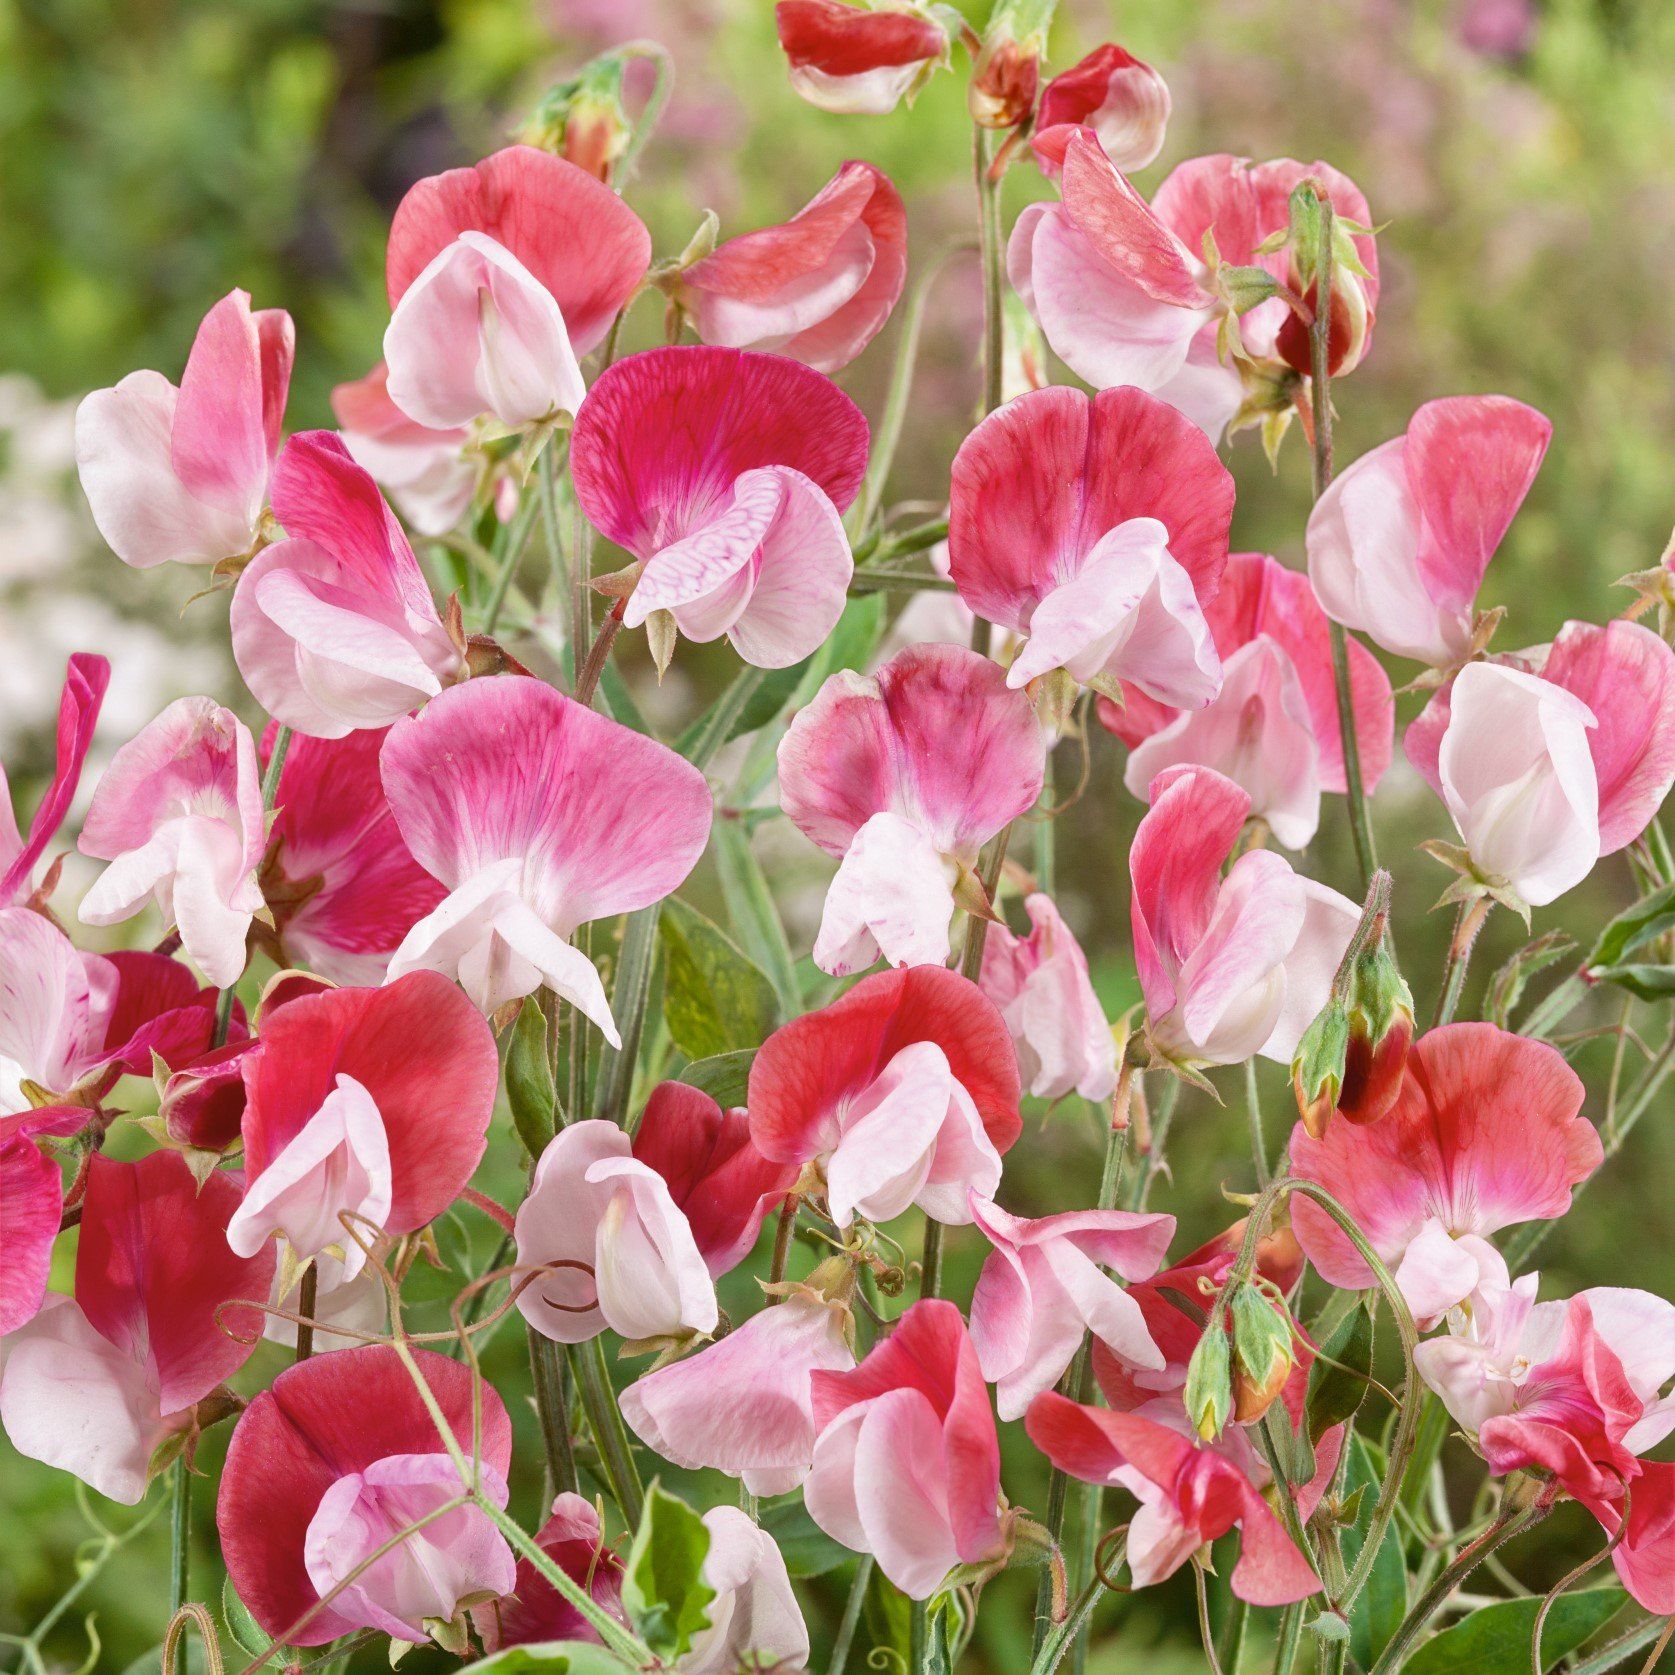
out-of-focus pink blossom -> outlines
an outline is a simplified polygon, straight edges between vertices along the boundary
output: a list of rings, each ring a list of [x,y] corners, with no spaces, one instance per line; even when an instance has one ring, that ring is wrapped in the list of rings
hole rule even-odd
[[[1162,151],[1172,100],[1162,75],[1115,43],[1104,43],[1046,83],[1036,115],[1036,135],[1031,145],[1045,173],[1056,179],[1062,168],[1063,147],[1069,144],[1065,126],[1089,126],[1113,166],[1124,174],[1146,167]]]
[[[616,1046],[620,1044],[598,972],[567,940],[581,923],[638,909],[663,899],[684,881],[707,842],[713,803],[704,777],[672,751],[525,676],[478,678],[448,691],[391,730],[380,755],[384,788],[404,841],[417,861],[451,893],[406,936],[390,963],[391,976],[426,968],[458,979],[479,1008],[489,1014],[545,985],[580,1008]]]
[[[823,642],[841,616],[854,563],[840,516],[858,493],[867,459],[868,427],[858,408],[825,376],[784,357],[719,347],[686,346],[647,351],[618,362],[604,373],[579,413],[570,449],[577,499],[594,527],[642,563],[622,620],[631,628],[664,611],[687,638],[705,642],[726,635],[741,657],[762,668],[793,665]]]
[[[844,671],[832,676],[790,726],[777,752],[783,810],[810,839],[842,862],[828,892],[814,957],[820,968],[837,975],[863,970],[881,956],[898,965],[941,964],[947,959],[956,880],[974,867],[982,844],[1033,805],[1041,789],[1046,743],[1028,697],[1009,688],[999,665],[962,646],[909,647],[871,677]],[[963,741],[958,752],[944,746],[951,737]]]
[[[888,114],[905,95],[910,100],[939,64],[947,63],[949,44],[944,28],[914,5],[866,9],[836,0],[780,0],[775,9],[779,40],[788,62],[792,87],[803,99],[822,110],[846,114]]]
[[[420,534],[434,536],[451,530],[468,507],[479,479],[479,467],[462,453],[470,434],[467,428],[432,429],[413,420],[398,408],[388,393],[388,367],[381,361],[362,379],[337,385],[331,395],[332,408],[349,455],[386,492],[408,523]]]
[[[168,923],[178,926],[185,952],[214,986],[230,987],[244,970],[246,935],[262,900],[254,872],[266,845],[264,811],[254,741],[247,727],[229,710],[202,696],[176,700],[114,755],[96,790],[78,844],[82,853],[110,862],[83,899],[79,912],[83,923],[106,926],[132,917],[154,899]]]
[[[199,328],[178,389],[159,372],[139,371],[84,398],[76,414],[76,457],[82,485],[100,532],[124,563],[144,569],[169,561],[207,565],[248,553],[258,539],[272,462],[277,451],[294,355],[293,321],[283,310],[251,311],[249,293],[236,289],[211,308]]]
[[[1221,876],[1252,807],[1248,793],[1212,769],[1189,766],[1166,770],[1151,787],[1151,808],[1140,824],[1130,853],[1134,947],[1153,1040],[1163,1051],[1190,1063],[1237,1063],[1256,1053],[1285,1063],[1329,993],[1331,981],[1361,914],[1357,906],[1339,893],[1295,873],[1283,858],[1267,850],[1249,850]]]
[[[706,343],[736,348],[769,350],[795,358],[824,373],[834,373],[854,359],[876,337],[899,298],[906,277],[907,221],[901,197],[888,177],[870,163],[851,161],[789,222],[732,238],[682,273],[699,335]]]

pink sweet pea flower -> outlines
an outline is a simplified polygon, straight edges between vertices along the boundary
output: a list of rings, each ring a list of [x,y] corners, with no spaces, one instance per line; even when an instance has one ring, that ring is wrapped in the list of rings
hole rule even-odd
[[[491,1029],[458,990],[434,974],[418,971],[382,989],[338,989],[289,1002],[263,1020],[260,1050],[242,1062],[247,1101],[242,1121],[246,1193],[226,1235],[234,1251],[251,1256],[278,1234],[303,1264],[330,1252],[340,1263],[332,1278],[353,1278],[364,1262],[363,1244],[381,1232],[394,1236],[415,1232],[443,1213],[463,1189],[482,1156],[500,1071]],[[353,1235],[340,1218],[354,1211]]]
[[[790,666],[820,646],[841,616],[854,563],[840,517],[856,496],[865,470],[869,432],[859,409],[825,376],[784,357],[711,346],[654,349],[619,361],[602,375],[578,415],[570,450],[577,500],[594,527],[641,562],[640,574],[623,612],[626,627],[640,626],[655,612],[670,612],[678,631],[701,643],[726,636],[744,661],[766,668]]]
[[[1234,1594],[1252,1604],[1265,1607],[1287,1605],[1316,1593],[1322,1583],[1247,1475],[1215,1449],[1199,1446],[1166,1425],[1135,1415],[1082,1406],[1050,1391],[1036,1396],[1025,1421],[1030,1438],[1054,1465],[1083,1481],[1125,1487],[1142,1502],[1129,1528],[1127,1560],[1135,1588],[1168,1578],[1202,1547],[1238,1527],[1241,1553],[1230,1578]]]
[[[217,1526],[228,1573],[238,1595],[265,1632],[298,1646],[314,1646],[368,1627],[414,1643],[429,1638],[426,1620],[452,1621],[461,1610],[512,1591],[516,1570],[512,1552],[481,1509],[466,1506],[435,1520],[373,1564],[327,1605],[321,1599],[405,1525],[459,1494],[463,1488],[430,1415],[394,1348],[376,1345],[317,1355],[282,1372],[241,1414],[229,1446],[218,1499]],[[473,1372],[433,1350],[413,1349],[413,1355],[458,1446],[469,1455],[473,1437]],[[512,1428],[497,1392],[478,1383],[481,1411],[481,1478],[487,1495],[504,1507]]]
[[[844,164],[830,182],[790,222],[732,238],[681,273],[700,338],[711,345],[769,350],[795,358],[823,373],[834,373],[857,357],[880,331],[900,296],[906,274],[907,222],[902,200],[888,177],[870,163],[851,161]]]
[[[235,983],[245,966],[245,939],[262,898],[254,873],[266,846],[264,811],[254,742],[247,727],[229,710],[202,696],[176,700],[114,755],[96,790],[77,845],[82,853],[111,862],[82,900],[79,913],[84,924],[108,925],[133,917],[153,898],[169,922],[179,927],[184,949],[209,982],[221,988]]]
[[[809,1515],[829,1536],[855,1551],[873,1554],[886,1577],[913,1600],[932,1597],[957,1565],[982,1565],[1003,1555],[1004,1540],[998,1506],[1000,1463],[994,1416],[972,1342],[957,1308],[946,1300],[926,1299],[913,1304],[854,1371],[812,1373],[811,1386],[818,1437],[804,1495]]]
[[[514,1585],[506,1596],[475,1608],[472,1621],[488,1653],[512,1646],[559,1641],[601,1642],[595,1626],[524,1556],[517,1560]],[[568,1492],[556,1496],[548,1519],[533,1538],[544,1555],[590,1595],[596,1605],[618,1621],[627,1622],[621,1606],[621,1560],[604,1541],[597,1508],[579,1494]]]
[[[1032,931],[1027,937],[1015,936],[1006,925],[992,925],[985,943],[979,986],[1001,1011],[1013,1040],[1028,1093],[1055,1101],[1073,1092],[1094,1103],[1110,1098],[1116,1085],[1116,1050],[1114,1038],[1089,978],[1086,957],[1050,897],[1038,890],[1024,900]]]
[[[74,1297],[49,1295],[41,1311],[0,1345],[0,1421],[18,1452],[68,1471],[113,1500],[132,1505],[144,1497],[152,1456],[171,1435],[190,1426],[195,1405],[245,1364],[261,1326],[254,1308],[222,1309],[227,1302],[265,1300],[273,1273],[272,1254],[240,1259],[226,1247],[225,1230],[240,1196],[231,1178],[215,1172],[200,1186],[178,1154],[157,1151],[130,1165],[92,1154],[86,1178]]]
[[[230,623],[235,660],[254,696],[277,720],[308,736],[337,739],[358,728],[383,728],[408,713],[465,672],[461,652],[440,620],[427,583],[403,531],[368,473],[353,462],[341,440],[325,431],[293,435],[274,469],[273,508],[288,537],[266,548],[241,575],[232,601]]]
[[[1090,399],[1075,389],[1053,387],[1023,394],[982,421],[963,443],[953,463],[949,545],[952,578],[974,613],[1028,638],[1006,677],[1015,688],[1061,667],[1081,682],[1109,687],[1125,679],[1159,702],[1198,709],[1216,696],[1222,671],[1203,611],[1220,588],[1234,498],[1233,480],[1202,433],[1178,412],[1138,389],[1108,390]]]
[[[76,414],[76,454],[81,483],[100,532],[123,563],[146,569],[168,561],[207,565],[247,554],[258,540],[272,462],[277,451],[294,355],[294,328],[284,310],[251,311],[249,293],[234,289],[207,313],[196,335],[179,390],[155,370],[130,373],[114,387],[85,397]]]
[[[57,717],[55,774],[31,821],[27,838],[21,834],[12,806],[4,765],[0,763],[0,909],[22,903],[36,891],[35,866],[62,824],[74,796],[110,678],[109,660],[94,653],[75,653],[69,658]]]
[[[486,414],[515,429],[577,411],[584,391],[577,358],[595,347],[644,279],[650,256],[650,233],[616,193],[570,162],[528,146],[514,144],[475,165],[421,180],[406,194],[393,219],[387,254],[387,286],[393,314],[384,342],[388,394],[402,413],[433,431],[453,429]]]
[[[367,985],[382,982],[393,954],[414,925],[439,904],[447,892],[414,858],[402,836],[381,783],[379,765],[387,730],[359,729],[338,740],[319,740],[300,734],[292,738],[281,770],[263,875],[264,894],[275,917],[276,955],[281,967],[302,964],[335,984]],[[273,748],[277,726],[270,726],[260,744],[265,763]]]
[[[636,1435],[659,1455],[686,1469],[713,1469],[741,1479],[749,1493],[765,1496],[788,1493],[801,1484],[811,1464],[816,1436],[809,1375],[816,1370],[846,1371],[856,1364],[848,1342],[849,1314],[811,1290],[798,1288],[776,1305],[761,1309],[715,1343],[639,1379],[622,1393],[622,1415]]]
[[[948,56],[948,37],[942,26],[912,4],[865,9],[836,0],[780,0],[775,9],[778,37],[788,62],[792,87],[804,100],[822,110],[845,114],[889,114],[905,95],[910,100]]]
[[[1317,1140],[1299,1123],[1289,1145],[1296,1175],[1322,1186],[1344,1206],[1394,1275],[1417,1318],[1434,1321],[1470,1295],[1479,1280],[1479,1240],[1520,1222],[1558,1218],[1569,1208],[1572,1190],[1602,1162],[1602,1145],[1592,1123],[1580,1114],[1583,1084],[1554,1048],[1484,1023],[1467,1022],[1435,1029],[1413,1042],[1397,1102],[1380,1122],[1366,1127],[1334,1124]],[[1361,1289],[1373,1284],[1371,1272],[1329,1215],[1301,1196],[1293,1204],[1293,1223],[1298,1239],[1323,1278],[1334,1286]]]
[[[1097,708],[1101,723],[1131,747],[1124,784],[1141,799],[1162,769],[1184,762],[1198,762],[1227,776],[1251,795],[1254,815],[1264,820],[1285,847],[1304,848],[1318,827],[1319,793],[1346,789],[1328,621],[1306,576],[1261,553],[1235,553],[1229,558],[1220,590],[1204,612],[1223,667],[1223,689],[1205,709],[1184,713],[1159,704],[1133,685],[1125,687],[1121,706],[1101,697]],[[1357,641],[1349,649],[1363,785],[1375,789],[1391,759],[1394,707],[1389,680],[1371,653]]]
[[[1382,444],[1344,470],[1321,497],[1310,516],[1307,535],[1309,574],[1326,613],[1395,654],[1445,668],[1470,653],[1476,595],[1487,567],[1532,484],[1551,437],[1551,423],[1534,409],[1504,396],[1444,398],[1419,407],[1403,436]]]
[[[882,1223],[916,1204],[928,1215],[951,1225],[970,1221],[969,1191],[991,1198],[1000,1178],[1001,1158],[1021,1133],[1017,1063],[1004,1021],[976,985],[943,967],[921,966],[867,977],[830,1005],[779,1028],[761,1047],[751,1067],[747,1102],[753,1139],[763,1155],[784,1163],[817,1166],[833,1221],[847,1228],[856,1217]]]
[[[575,703],[533,677],[499,676],[455,686],[391,730],[380,755],[384,788],[403,839],[417,861],[451,893],[413,927],[390,962],[391,977],[421,968],[456,977],[486,1015],[545,985],[580,1008],[616,1046],[620,1044],[598,972],[567,940],[581,923],[636,910],[662,900],[684,881],[704,849],[714,809],[704,776],[666,747]]]
[[[864,970],[882,955],[893,965],[939,965],[948,959],[955,879],[975,866],[982,845],[1036,802],[1044,774],[1045,741],[1031,703],[992,661],[964,647],[934,645],[908,648],[870,677],[843,670],[829,678],[792,723],[777,751],[783,811],[812,841],[842,861],[829,891],[813,957],[821,969],[838,976]],[[958,738],[963,746],[950,752],[944,742]]]
[[[1046,83],[1036,115],[1036,135],[1031,144],[1045,174],[1056,180],[1062,169],[1063,149],[1070,138],[1064,127],[1088,126],[1114,167],[1125,174],[1146,167],[1162,151],[1172,100],[1162,75],[1115,43],[1104,43]]]
[[[60,1230],[64,1193],[59,1163],[35,1144],[37,1137],[70,1135],[82,1128],[91,1113],[75,1107],[47,1107],[0,1119],[0,1224],[6,1232],[5,1262],[0,1265],[0,1339],[24,1326],[39,1313],[46,1299],[54,1242]]]
[[[388,368],[381,361],[363,379],[336,385],[330,399],[344,444],[353,460],[384,489],[407,522],[421,535],[438,536],[452,529],[468,507],[479,480],[480,470],[462,451],[471,434],[467,428],[432,429],[407,417],[388,395]]]
[[[1295,873],[1283,858],[1267,850],[1249,850],[1222,877],[1220,868],[1232,852],[1252,807],[1248,793],[1209,768],[1189,766],[1166,770],[1151,786],[1151,808],[1139,825],[1130,854],[1134,950],[1153,1040],[1163,1051],[1192,1064],[1236,1063],[1257,1054],[1287,1063],[1303,1031],[1325,1002],[1336,968],[1359,920],[1360,908],[1338,893]]]
[[[1124,1362],[1144,1371],[1162,1372],[1166,1362],[1136,1302],[1102,1269],[1110,1268],[1125,1280],[1146,1280],[1156,1273],[1175,1227],[1174,1216],[1113,1210],[1073,1211],[1033,1220],[1012,1216],[991,1202],[973,1201],[973,1220],[995,1249],[985,1262],[971,1301],[971,1333],[984,1378],[996,1384],[997,1408],[1003,1421],[1021,1418],[1034,1396],[1055,1384],[1071,1363],[1086,1331]]]
[[[711,1540],[701,1568],[701,1578],[717,1595],[708,1607],[708,1624],[694,1636],[690,1650],[678,1660],[679,1675],[733,1675],[740,1670],[806,1669],[810,1648],[808,1632],[777,1542],[744,1511],[721,1504],[702,1515]]]

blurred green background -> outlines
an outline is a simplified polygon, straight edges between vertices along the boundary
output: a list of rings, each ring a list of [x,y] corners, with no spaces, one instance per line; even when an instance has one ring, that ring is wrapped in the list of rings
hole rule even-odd
[[[681,248],[708,206],[729,234],[786,217],[850,155],[880,164],[907,196],[915,264],[972,235],[968,130],[959,78],[940,75],[912,110],[887,119],[831,118],[802,105],[788,89],[766,0],[463,0],[448,4],[323,0],[0,0],[0,744],[17,789],[47,766],[45,733],[65,650],[97,646],[117,660],[107,748],[183,689],[234,691],[219,599],[179,616],[183,579],[126,571],[93,538],[67,472],[70,401],[143,365],[176,377],[203,309],[235,284],[295,315],[300,345],[289,426],[329,424],[328,390],[372,363],[385,320],[381,256],[389,212],[412,180],[500,145],[548,84],[600,48],[637,35],[663,41],[677,62],[676,95],[630,194],[665,256]],[[1384,289],[1372,356],[1338,391],[1340,462],[1400,431],[1415,404],[1436,395],[1501,390],[1544,409],[1556,427],[1548,462],[1489,575],[1482,602],[1508,606],[1503,647],[1545,641],[1567,617],[1605,618],[1628,602],[1613,580],[1656,563],[1675,519],[1675,7],[1662,0],[1144,0],[1064,0],[1052,55],[1060,67],[1110,37],[1162,68],[1176,101],[1168,145],[1141,185],[1204,150],[1330,159],[1360,182],[1380,223]],[[1598,1283],[1675,1287],[1675,1121],[1664,1099],[1544,1250],[1547,1296]],[[1113,1009],[1132,999],[1124,857],[1138,809],[1120,788],[1120,750],[1098,736],[1089,793],[1061,822],[1061,893]],[[973,418],[978,290],[968,263],[939,286],[893,497],[941,501],[951,453]],[[66,1585],[84,1528],[67,1479],[0,1453],[0,1629],[27,1629]],[[1395,873],[1403,956],[1424,1016],[1434,1002],[1447,918],[1427,911],[1448,879],[1414,844],[1447,831],[1441,808],[1400,763],[1377,796],[1381,849]],[[81,1663],[89,1610],[104,1644],[92,1667],[121,1671],[155,1645],[166,1613],[161,1524],[119,1554],[45,1644],[57,1668]],[[1189,1095],[1155,1204],[1180,1214],[1185,1251],[1233,1217],[1219,1190],[1251,1186],[1241,1107],[1232,1089],[1226,1110]],[[1189,1583],[1183,1578],[1104,1608],[1091,1668],[1199,1669]],[[1031,1213],[1091,1200],[1098,1163],[1088,1124],[1066,1110],[1032,1125],[1007,1165],[1008,1204]],[[1234,540],[1300,563],[1308,465],[1295,434],[1274,474],[1249,434],[1231,449],[1240,492]],[[1025,1662],[1029,1582],[1009,1577],[994,1590],[966,1668],[1010,1673]],[[1518,1550],[1527,1581],[1548,1583],[1598,1541],[1572,1508]],[[1632,894],[1620,859],[1537,921],[1581,935]],[[1341,807],[1329,799],[1309,870],[1354,890]],[[890,331],[841,381],[875,415],[892,360]],[[1008,1437],[1007,1484],[1014,1498],[1039,1507],[1045,1472],[1020,1437]],[[1523,933],[1500,913],[1486,932],[1467,1002]],[[497,1338],[487,1366],[507,1391],[527,1388],[518,1332]],[[841,1599],[842,1572],[808,1589],[818,1648]],[[949,1290],[964,1299],[981,1253],[956,1235]],[[1280,1075],[1263,1072],[1272,1139],[1290,1102]],[[1045,188],[1027,165],[1008,176],[1008,212]],[[1577,1050],[1592,1087],[1602,1087],[1611,1052],[1597,1042]],[[657,307],[644,303],[632,318],[633,346],[657,339]],[[202,1494],[198,1574],[216,1575]],[[536,1452],[532,1418],[516,1405],[522,1458]],[[1621,1008],[1597,1002],[1577,1025],[1616,1023]],[[246,1376],[269,1377],[282,1358],[268,1348]],[[527,1471],[513,1493],[527,1511],[539,1489]],[[1449,1459],[1463,1485],[1475,1470],[1459,1449]],[[666,705],[702,699],[676,680]]]

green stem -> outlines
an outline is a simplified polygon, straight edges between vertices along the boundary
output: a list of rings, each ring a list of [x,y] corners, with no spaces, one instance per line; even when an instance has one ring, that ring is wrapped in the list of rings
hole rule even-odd
[[[940,1296],[943,1237],[943,1224],[928,1215],[925,1222],[920,1279],[920,1298],[934,1298]]]
[[[539,496],[526,496],[507,535],[504,554],[485,606],[482,633],[493,635],[497,625],[514,577],[526,550],[533,529]]]
[[[273,745],[263,777],[261,786],[264,807],[270,811],[275,807],[277,791],[294,731],[288,726],[280,725],[276,731]]]
[[[956,592],[955,584],[950,580],[928,571],[911,571],[876,565],[869,565],[854,572],[848,585],[848,593],[853,596],[881,593]]]
[[[1174,1076],[1167,1076],[1158,1097],[1156,1106],[1151,1115],[1151,1131],[1148,1145],[1139,1157],[1125,1208],[1132,1210],[1145,1209],[1151,1185],[1164,1160],[1164,1150],[1179,1099],[1180,1083]]]
[[[1054,893],[1056,881],[1056,816],[1044,813],[1036,820],[1033,861],[1037,883],[1041,891],[1051,897]],[[1043,811],[1052,810],[1056,805],[1055,778],[1053,749],[1049,746],[1044,764],[1043,783],[1038,808]]]
[[[1255,1058],[1251,1057],[1245,1064],[1245,1098],[1253,1161],[1259,1190],[1267,1187],[1271,1179],[1264,1134]]]
[[[1052,1675],[1070,1647],[1081,1634],[1105,1589],[1105,1583],[1096,1575],[1076,1599],[1063,1623],[1056,1625],[1030,1664],[1030,1675]]]
[[[575,509],[569,564],[571,593],[569,630],[577,701],[591,703],[593,689],[603,671],[604,658],[620,624],[625,601],[616,602],[607,619],[615,622],[607,639],[603,628],[604,649],[584,696],[583,687],[586,668],[577,668],[578,649],[593,640],[591,572],[592,568],[593,528],[578,503]]]
[[[1014,823],[1009,822],[989,844],[980,856],[977,871],[985,898],[992,905],[995,900],[1000,874],[1002,870]],[[967,922],[960,966],[961,974],[974,983],[980,979],[989,919],[971,914]]]
[[[1300,1648],[1303,1623],[1302,1606],[1299,1602],[1284,1607],[1278,1633],[1273,1670],[1273,1675],[1289,1675],[1295,1665]]]
[[[311,1263],[302,1275],[299,1291],[297,1312],[300,1318],[296,1330],[295,1362],[300,1363],[312,1357],[314,1347],[314,1329],[313,1322],[317,1308],[318,1268],[316,1263]]]
[[[974,178],[977,201],[983,304],[982,370],[983,374],[982,413],[986,415],[1001,406],[1003,386],[1004,329],[1000,197],[1000,181],[991,178],[992,138],[990,130],[976,126],[973,136]]]
[[[863,1606],[874,1563],[871,1555],[863,1555],[859,1560],[834,1641],[831,1659],[828,1668],[828,1675],[845,1675],[850,1651]]]
[[[528,1336],[533,1388],[553,1494],[577,1491],[578,1479],[570,1428],[564,1368],[565,1354],[562,1348],[529,1324]]]
[[[776,1285],[784,1280],[788,1262],[788,1257],[801,1200],[794,1192],[785,1197],[779,1211],[769,1273],[769,1283]],[[774,1294],[769,1300],[771,1304],[782,1300]]]
[[[643,1489],[606,1365],[602,1336],[597,1336],[576,1356],[576,1370],[582,1403],[617,1504],[630,1532],[638,1528],[643,1502]]]
[[[191,1504],[192,1478],[183,1454],[171,1470],[171,1555],[170,1618],[174,1615],[186,1601],[190,1580]]]
[[[659,909],[655,904],[627,916],[610,1003],[624,1043],[620,1051],[606,1046],[602,1051],[595,1102],[599,1117],[625,1127],[654,964],[659,918]]]
[[[1432,1027],[1436,1028],[1451,1022],[1457,1010],[1475,942],[1492,904],[1491,898],[1484,896],[1473,902],[1461,902],[1446,957],[1443,985]]]

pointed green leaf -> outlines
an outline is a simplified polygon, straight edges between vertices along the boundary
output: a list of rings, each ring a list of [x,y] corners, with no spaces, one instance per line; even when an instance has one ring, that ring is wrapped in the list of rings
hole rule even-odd
[[[622,1581],[622,1603],[633,1626],[653,1652],[671,1660],[689,1651],[693,1637],[709,1624],[709,1606],[717,1595],[702,1579],[702,1567],[710,1547],[710,1532],[696,1511],[655,1483],[647,1490],[643,1514],[625,1565]]]
[[[786,931],[743,821],[721,817],[712,827],[712,839],[731,926],[742,949],[767,975],[775,990],[782,1018],[794,1017],[801,1011],[801,996]]]
[[[771,981],[707,916],[675,897],[663,903],[659,926],[665,954],[663,1010],[670,1034],[680,1051],[693,1060],[760,1045],[778,1024],[778,1005]]]
[[[692,1062],[681,1071],[678,1079],[707,1093],[725,1109],[746,1105],[749,1073],[756,1054],[754,1049],[721,1054]]]
[[[1310,1370],[1307,1394],[1308,1433],[1317,1444],[1325,1431],[1355,1415],[1367,1391],[1374,1347],[1374,1323],[1370,1309],[1359,1303],[1327,1339]]]
[[[506,1059],[505,1082],[514,1125],[530,1157],[538,1157],[555,1133],[556,1094],[548,1056],[548,1022],[540,1006],[532,996],[523,1002],[512,1031]]]
[[[1422,1644],[1404,1666],[1405,1675],[1530,1675],[1532,1667],[1548,1670],[1602,1629],[1623,1607],[1628,1596],[1621,1588],[1603,1587],[1563,1595],[1554,1603],[1545,1620],[1539,1661],[1532,1665],[1532,1637],[1542,1601],[1535,1597],[1508,1600],[1480,1608]]]

